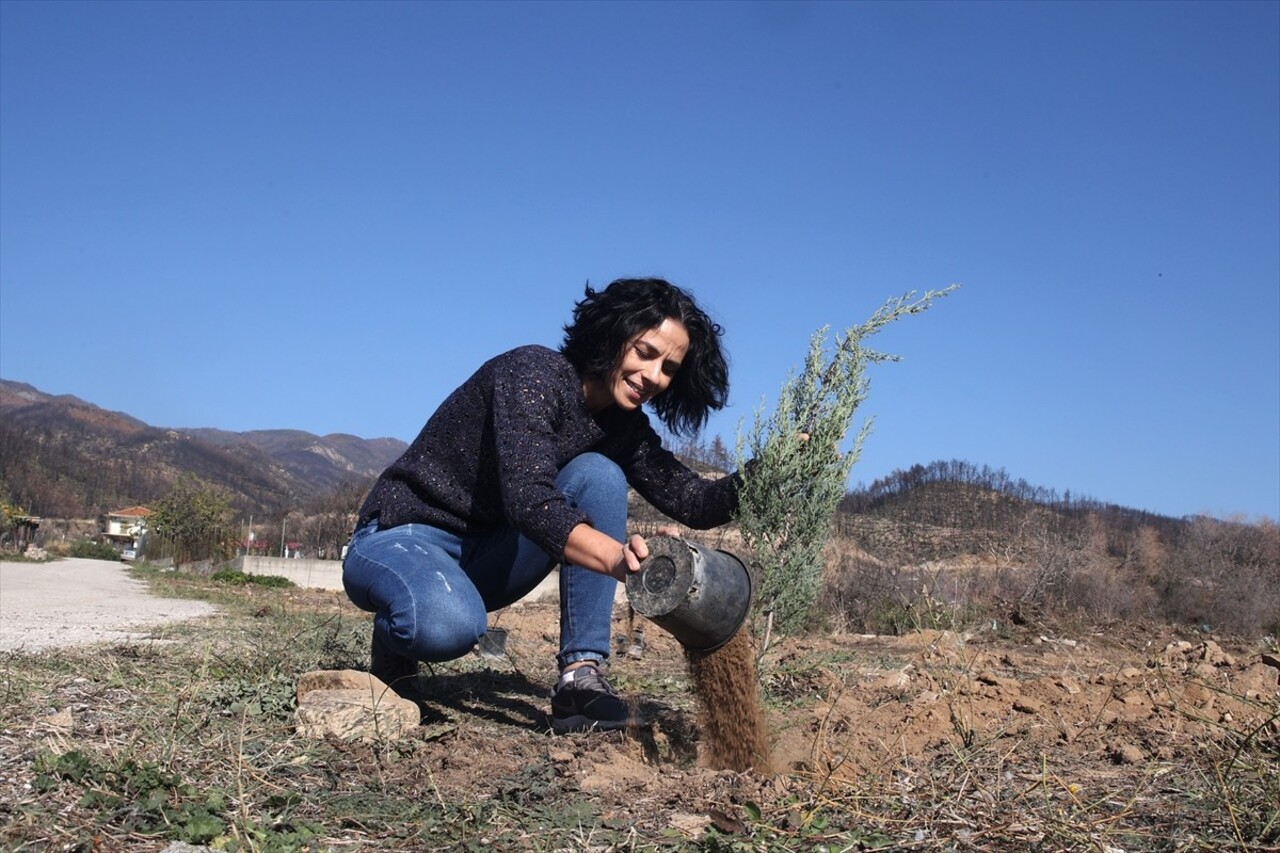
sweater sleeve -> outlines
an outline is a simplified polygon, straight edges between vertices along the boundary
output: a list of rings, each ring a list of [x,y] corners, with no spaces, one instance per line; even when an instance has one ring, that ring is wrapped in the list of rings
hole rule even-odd
[[[704,478],[683,464],[669,451],[662,446],[660,439],[646,420],[635,432],[635,441],[626,464],[629,480],[638,493],[663,514],[693,529],[708,529],[728,523],[737,509],[740,477],[735,473],[713,479]]]
[[[586,514],[571,505],[554,484],[560,461],[557,457],[559,443],[557,435],[564,425],[566,408],[578,402],[567,398],[565,384],[556,382],[553,375],[539,369],[507,369],[494,376],[489,427],[495,452],[494,461],[504,514],[510,524],[554,558],[562,558],[570,531],[580,523],[591,523]]]

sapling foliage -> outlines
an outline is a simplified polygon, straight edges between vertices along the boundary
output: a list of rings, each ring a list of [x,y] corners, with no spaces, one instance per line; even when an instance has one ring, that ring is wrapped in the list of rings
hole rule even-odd
[[[742,476],[738,522],[756,572],[755,617],[786,633],[801,629],[810,618],[822,581],[822,555],[840,499],[845,495],[848,476],[873,425],[868,417],[848,439],[858,409],[869,392],[868,365],[899,360],[897,356],[870,349],[865,342],[887,325],[903,317],[923,312],[937,299],[952,292],[957,285],[916,297],[915,291],[887,301],[865,322],[849,327],[829,346],[829,326],[814,333],[800,376],[792,374],[784,384],[772,414],[759,407],[750,432],[738,434],[737,459]]]

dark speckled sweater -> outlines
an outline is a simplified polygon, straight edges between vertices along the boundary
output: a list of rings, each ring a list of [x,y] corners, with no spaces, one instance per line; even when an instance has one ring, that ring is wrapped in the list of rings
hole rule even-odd
[[[612,406],[593,416],[586,405],[580,376],[563,354],[543,346],[525,346],[492,358],[443,402],[408,449],[381,475],[360,510],[360,525],[376,516],[382,528],[422,522],[464,535],[478,535],[508,526],[517,529],[551,555],[561,558],[572,527],[591,520],[568,502],[553,484],[560,468],[582,452],[596,451],[617,462],[636,491],[664,514],[689,527],[702,530],[729,522],[737,504],[738,477],[733,475],[714,480],[703,479],[666,451],[642,410],[626,411]]]

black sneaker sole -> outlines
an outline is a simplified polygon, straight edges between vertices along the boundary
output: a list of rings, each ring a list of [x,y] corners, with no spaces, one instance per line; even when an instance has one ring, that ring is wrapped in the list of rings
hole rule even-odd
[[[583,715],[577,715],[572,717],[560,718],[552,717],[552,729],[557,734],[582,733],[593,731],[613,731],[625,729],[631,724],[631,720],[611,720],[605,721],[592,719]]]

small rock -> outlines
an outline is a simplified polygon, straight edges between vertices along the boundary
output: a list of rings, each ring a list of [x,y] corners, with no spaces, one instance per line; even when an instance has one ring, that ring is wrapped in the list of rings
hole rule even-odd
[[[1082,689],[1078,683],[1072,678],[1064,676],[1057,681],[1058,685],[1062,687],[1068,695],[1077,695],[1081,693]]]
[[[1040,714],[1043,710],[1043,704],[1038,700],[1031,697],[1021,696],[1013,702],[1013,709],[1021,713],[1034,714]]]
[[[300,736],[316,739],[333,736],[343,740],[373,741],[399,738],[420,724],[421,714],[417,704],[397,695],[379,679],[369,673],[352,670],[310,672],[300,676],[297,684],[298,704],[295,714],[296,730]]]
[[[1197,652],[1199,657],[1206,662],[1215,666],[1235,666],[1235,661],[1234,657],[1227,653],[1215,642],[1211,640],[1207,640],[1198,647]]]
[[[910,671],[911,667],[909,665],[901,670],[889,672],[877,679],[872,689],[889,690],[898,690],[905,687],[910,684],[911,680]]]
[[[1145,755],[1140,748],[1132,744],[1126,743],[1117,743],[1112,746],[1111,752],[1111,756],[1115,763],[1122,764],[1135,764],[1140,763],[1145,760]]]
[[[548,759],[554,763],[568,763],[573,761],[575,757],[573,753],[562,750],[553,750],[548,753]]]
[[[1262,695],[1275,694],[1280,686],[1280,672],[1270,667],[1261,661],[1257,661],[1236,672],[1233,679],[1235,688],[1255,691]]]
[[[42,722],[50,728],[67,731],[73,728],[74,722],[71,708],[68,707],[56,713],[45,717]]]
[[[1183,694],[1186,700],[1199,707],[1206,709],[1212,707],[1215,698],[1215,694],[1203,685],[1197,682],[1188,682],[1183,689]]]
[[[711,823],[711,819],[705,815],[696,815],[684,813],[675,813],[670,816],[669,823],[671,828],[690,838],[696,838],[702,836]]]
[[[996,687],[1001,690],[1017,693],[1020,689],[1019,682],[1015,679],[1004,678],[997,675],[989,669],[979,673],[976,677],[979,682],[986,685]]]
[[[1197,678],[1208,683],[1214,682],[1217,677],[1217,669],[1212,665],[1206,662],[1200,661],[1189,666],[1185,671],[1189,678]]]

